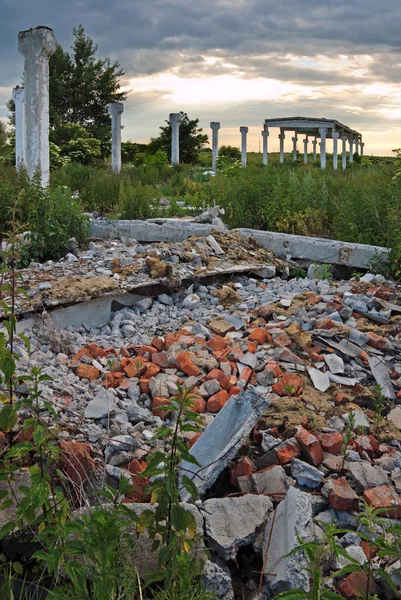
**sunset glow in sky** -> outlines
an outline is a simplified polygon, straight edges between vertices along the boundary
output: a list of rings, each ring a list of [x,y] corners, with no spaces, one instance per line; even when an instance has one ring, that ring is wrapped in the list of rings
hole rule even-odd
[[[378,3],[372,0],[339,0],[335,3],[313,0],[206,0],[196,3],[191,0],[122,0],[112,5],[104,0],[71,0],[67,5],[59,0],[0,0],[0,120],[8,116],[5,104],[22,73],[23,63],[17,49],[17,31],[44,24],[54,29],[57,40],[66,48],[72,44],[72,27],[81,23],[99,46],[99,56],[118,60],[126,73],[122,81],[123,88],[129,92],[123,115],[123,139],[145,142],[158,134],[158,128],[171,112],[185,111],[193,118],[197,117],[208,135],[210,121],[221,121],[220,143],[240,144],[239,126],[249,126],[248,150],[258,150],[264,118],[302,116],[333,118],[362,133],[365,143],[365,153],[391,155],[391,149],[401,146],[401,3],[397,0]],[[274,131],[269,139],[270,151],[278,150],[278,141]]]

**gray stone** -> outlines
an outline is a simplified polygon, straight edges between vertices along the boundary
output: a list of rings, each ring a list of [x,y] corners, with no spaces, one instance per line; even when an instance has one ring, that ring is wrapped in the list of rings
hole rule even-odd
[[[345,511],[335,509],[331,507],[329,509],[321,512],[316,515],[315,520],[317,524],[322,523],[327,525],[334,524],[340,528],[344,528],[357,529],[358,523],[358,519],[356,516],[349,513]]]
[[[290,487],[285,498],[277,507],[275,517],[270,519],[265,531],[263,546],[263,554],[266,558],[264,568],[265,578],[274,595],[295,588],[299,588],[305,591],[309,591],[309,576],[305,569],[308,565],[307,556],[302,552],[297,552],[289,556],[285,556],[302,542],[308,542],[313,540],[312,504],[309,494],[300,491],[294,487]]]
[[[169,388],[167,384],[168,375],[164,374],[158,374],[149,381],[149,387],[152,397],[170,397],[170,393]]]
[[[201,385],[199,389],[199,393],[202,397],[207,398],[215,394],[219,391],[220,391],[221,387],[218,381],[216,380],[209,380],[207,381],[206,381]]]
[[[242,356],[240,360],[241,364],[251,367],[253,369],[255,369],[258,363],[258,360],[255,354],[248,352]]]
[[[364,413],[358,410],[356,410],[355,412],[354,410],[355,420],[355,428],[362,427],[369,428],[370,424],[368,419]],[[342,417],[345,423],[348,423],[349,415],[349,413],[342,415]]]
[[[172,297],[166,294],[162,294],[157,297],[157,301],[162,304],[168,306],[173,306],[173,301]]]
[[[372,374],[376,381],[379,386],[380,384],[382,395],[388,398],[393,399],[395,398],[395,394],[392,382],[390,377],[389,370],[382,357],[378,356],[369,356],[368,358],[369,364]]]
[[[325,475],[313,466],[307,463],[296,458],[291,458],[291,472],[292,476],[296,478],[298,485],[314,489],[319,487],[324,476]]]
[[[329,355],[324,355],[324,359],[329,368],[330,372],[334,374],[339,373],[344,373],[344,363],[343,359],[335,354],[327,354]]]
[[[270,279],[276,276],[276,271],[277,273],[276,267],[273,265],[268,265],[264,267],[259,269],[253,269],[251,272],[264,279]]]
[[[136,403],[131,404],[127,407],[126,412],[129,420],[133,425],[142,421],[146,424],[151,424],[155,422],[155,418],[151,411],[146,408],[140,406]]]
[[[367,461],[361,461],[357,462],[346,462],[345,467],[347,471],[347,475],[351,478],[351,481],[354,485],[358,493],[362,493],[364,490],[383,485],[388,485],[389,482],[387,473],[379,466],[373,466]]]
[[[267,496],[247,494],[239,497],[213,498],[205,501],[202,510],[205,521],[205,529],[209,545],[223,560],[235,560],[238,549],[242,546],[251,544],[262,526],[267,522],[270,512],[273,508],[272,501]]]
[[[106,391],[103,387],[97,394],[94,399],[90,401],[86,407],[84,414],[86,418],[95,419],[100,419],[104,418],[108,416],[114,416],[116,412],[116,400],[113,394],[110,390]]]
[[[350,556],[350,560],[341,555],[339,556],[335,566],[336,569],[341,569],[348,565],[353,564],[357,561],[361,566],[368,560],[362,548],[358,545],[351,545],[346,548],[346,553]]]
[[[251,476],[252,481],[254,485],[254,490],[259,494],[286,494],[289,487],[295,483],[293,479],[287,476],[282,466],[276,465],[266,470],[255,473]]]
[[[353,296],[349,296],[344,298],[344,304],[345,304],[350,307],[357,312],[368,312],[368,306],[365,301],[360,300],[356,297]]]
[[[276,438],[269,434],[265,432],[262,432],[262,441],[261,445],[264,452],[268,452],[280,444],[283,441],[279,438]]]
[[[204,565],[203,572],[201,578],[203,584],[207,592],[211,594],[219,600],[234,600],[234,593],[231,578],[228,572],[217,564],[207,560]]]
[[[200,299],[198,295],[194,294],[189,294],[191,295],[186,296],[183,301],[182,303],[182,307],[189,310],[193,310],[199,307],[200,305]]]
[[[273,384],[275,377],[274,372],[272,371],[265,370],[258,373],[257,372],[256,378],[257,382],[261,385],[267,387]]]
[[[340,542],[343,547],[351,546],[351,545],[355,546],[359,546],[361,542],[361,538],[357,533],[353,532],[348,532],[341,538]]]
[[[191,472],[185,474],[191,478],[198,489],[198,493],[202,496],[213,483],[229,461],[233,459],[244,441],[247,437],[260,416],[270,403],[267,398],[259,396],[249,389],[239,394],[230,398],[191,449],[190,453],[195,457],[200,465],[199,467],[185,461],[181,464],[182,468]],[[189,499],[188,491],[181,489],[181,496],[183,500]],[[202,478],[197,477],[197,472],[201,470]]]
[[[387,419],[397,427],[401,430],[401,407],[397,406],[390,411],[387,417]]]
[[[137,302],[135,303],[135,307],[138,308],[141,313],[146,311],[151,308],[151,307],[153,303],[153,299],[149,297],[145,298],[143,298]]]

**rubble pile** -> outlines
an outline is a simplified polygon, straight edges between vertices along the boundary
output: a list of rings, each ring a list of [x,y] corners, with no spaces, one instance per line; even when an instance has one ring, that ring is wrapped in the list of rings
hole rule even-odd
[[[90,497],[90,488],[100,486],[104,476],[113,486],[123,476],[134,485],[126,500],[140,507],[147,502],[146,480],[137,476],[145,469],[146,458],[157,450],[169,451],[168,441],[153,438],[157,426],[174,421],[174,414],[166,409],[180,386],[192,391],[195,411],[203,417],[198,433],[188,431],[185,442],[203,466],[218,465],[196,481],[201,498],[196,504],[211,557],[204,570],[204,583],[221,598],[273,598],[277,593],[294,588],[309,589],[308,563],[304,553],[289,554],[301,541],[323,540],[322,523],[337,523],[340,529],[352,529],[354,533],[338,533],[336,542],[356,560],[364,564],[369,549],[364,542],[365,529],[358,518],[363,502],[385,510],[385,519],[401,518],[401,312],[399,288],[379,275],[366,274],[360,280],[336,281],[312,279],[253,278],[237,274],[229,283],[195,284],[185,288],[176,285],[169,293],[143,297],[133,305],[115,310],[109,323],[99,328],[88,324],[57,330],[52,324],[50,311],[42,326],[28,332],[33,352],[30,358],[18,347],[23,368],[36,363],[54,380],[45,384],[42,397],[51,400],[58,413],[57,432],[65,462],[62,466],[74,484],[84,486]],[[251,241],[216,233],[213,242],[196,238],[177,244],[154,244],[146,248],[107,243],[92,242],[90,258],[24,271],[30,285],[32,302],[50,303],[65,301],[56,294],[66,269],[72,269],[69,277],[93,282],[99,277],[120,287],[155,277],[185,279],[189,271],[212,270],[239,259],[262,268],[275,264],[275,259]],[[339,580],[328,578],[328,588],[351,600],[368,584],[363,573],[351,573]],[[373,559],[400,586],[396,561],[381,562],[377,554]],[[370,582],[381,599],[394,597],[382,577]],[[326,574],[334,573],[340,565],[326,564]],[[43,410],[43,418],[51,425],[52,417]],[[173,269],[162,273],[163,263]],[[51,287],[39,289],[41,283],[49,283]]]

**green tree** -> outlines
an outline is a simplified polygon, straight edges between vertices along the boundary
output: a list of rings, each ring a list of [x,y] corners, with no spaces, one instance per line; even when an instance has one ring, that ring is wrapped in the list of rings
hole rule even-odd
[[[179,141],[180,161],[184,163],[197,164],[199,153],[203,146],[208,143],[208,136],[202,133],[203,129],[198,127],[199,119],[190,120],[187,114],[181,111],[182,121],[180,127]],[[152,138],[147,151],[148,154],[154,154],[159,150],[164,151],[171,158],[171,124],[166,120],[167,125],[160,127],[161,133],[158,138]]]
[[[0,121],[0,163],[9,163],[15,157],[13,149],[13,145],[9,142],[11,141],[4,122]]]
[[[60,150],[60,155],[65,158],[68,162],[78,162],[85,165],[90,165],[95,163],[101,156],[101,141],[90,136],[85,128],[81,125],[73,123],[62,123],[52,131],[50,137],[51,142],[57,146]]]

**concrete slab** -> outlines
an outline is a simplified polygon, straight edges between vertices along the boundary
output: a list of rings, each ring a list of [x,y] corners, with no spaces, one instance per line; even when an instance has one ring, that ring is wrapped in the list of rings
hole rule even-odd
[[[188,462],[180,463],[181,473],[186,475],[193,480],[200,496],[204,495],[230,460],[234,457],[262,413],[269,406],[269,401],[250,390],[247,390],[236,396],[232,396],[192,448],[190,452],[199,462],[199,467]],[[183,488],[181,494],[182,501],[188,501],[191,495]]]

